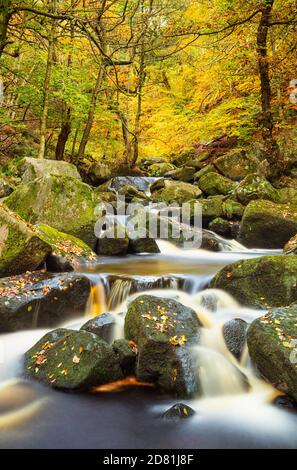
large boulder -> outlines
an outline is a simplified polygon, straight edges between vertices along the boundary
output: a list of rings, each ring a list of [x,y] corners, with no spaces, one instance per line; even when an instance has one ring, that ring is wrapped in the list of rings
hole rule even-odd
[[[98,257],[88,245],[81,240],[71,235],[60,232],[52,227],[42,224],[34,226],[40,238],[50,245],[53,251],[47,257],[46,262],[47,270],[53,272],[62,272],[75,271],[80,267],[89,265],[98,262]]]
[[[95,244],[96,238],[94,232],[94,224],[96,220],[94,211],[98,198],[89,186],[72,177],[55,176],[50,175],[21,185],[5,200],[5,205],[18,214],[27,221],[33,224],[46,224],[55,228],[60,231],[73,235],[81,239],[93,248]]]
[[[40,237],[37,231],[18,216],[3,205],[0,205],[0,276],[9,276],[36,269],[45,259],[52,250],[51,246],[44,240]]]
[[[93,334],[86,331],[59,330],[47,334],[30,349],[25,353],[25,362],[24,366],[26,376],[33,379],[44,383],[55,388],[67,390],[87,390],[95,386],[99,386],[122,378],[122,372],[115,352],[112,347]]]
[[[136,376],[140,380],[156,383],[165,390],[180,396],[189,396],[196,392],[198,388],[195,365],[191,353],[191,346],[199,341],[200,323],[195,311],[173,300],[144,295],[134,300],[129,306],[125,321],[125,338],[134,341],[138,347],[138,352],[136,368]]]
[[[162,180],[151,187],[152,193],[152,197],[154,202],[163,202],[167,204],[175,203],[182,204],[192,199],[196,199],[200,197],[202,193],[200,189],[196,186],[191,184],[177,181]]]
[[[255,248],[282,248],[297,232],[297,207],[288,205],[276,204],[270,201],[259,201],[251,201],[245,210],[242,221],[241,226],[239,239],[245,246]]]
[[[264,378],[265,378],[283,393],[287,394],[297,401],[297,343],[296,339],[297,335],[297,304],[286,308],[281,308],[272,310],[252,323],[248,331],[247,337],[249,352],[252,361]]]
[[[209,165],[206,165],[202,168],[197,171],[194,176],[194,181],[200,182],[199,181],[201,177],[208,173],[212,173],[216,171],[215,167],[211,164],[207,164]]]
[[[2,178],[0,178],[0,199],[9,196],[13,191],[13,189],[9,183]]]
[[[72,164],[62,161],[51,160],[45,159],[41,159],[26,157],[21,161],[19,166],[21,175],[23,182],[27,183],[39,178],[51,175],[59,176],[70,177],[81,179],[76,167]]]
[[[239,261],[224,268],[214,277],[210,284],[212,288],[222,289],[230,294],[243,305],[261,308],[285,306],[297,301],[297,288],[296,284],[297,274],[297,260],[294,256],[286,255],[275,255]]]
[[[208,172],[202,176],[199,180],[199,187],[205,194],[210,195],[228,195],[234,191],[237,185],[235,182],[217,173],[213,172]]]
[[[224,199],[218,196],[205,199],[201,199],[202,212],[202,216],[203,226],[207,227],[210,222],[217,218],[223,218],[229,220],[236,220],[241,219],[244,212],[244,207],[239,203],[231,199]]]
[[[250,174],[239,184],[234,192],[234,197],[240,202],[246,206],[250,201],[255,200],[267,200],[275,202],[279,202],[280,198],[279,195],[278,190],[271,185],[265,178],[256,174]]]
[[[86,276],[78,274],[61,274],[57,275],[41,272],[27,273],[21,276],[16,276],[0,279],[0,332],[8,332],[35,328],[50,327],[54,327],[61,323],[71,319],[75,316],[83,315],[89,298],[90,290],[90,282]]]
[[[214,163],[215,167],[225,176],[233,180],[238,180],[242,179],[251,173],[258,173],[260,166],[260,162],[256,157],[250,156],[244,151],[240,150],[236,150],[216,159]]]

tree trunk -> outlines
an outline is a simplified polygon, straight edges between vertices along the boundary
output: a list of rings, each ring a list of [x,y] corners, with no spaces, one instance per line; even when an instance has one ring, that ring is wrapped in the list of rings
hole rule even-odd
[[[97,77],[95,86],[93,90],[92,95],[91,102],[88,114],[86,125],[84,129],[77,156],[78,161],[84,157],[86,146],[88,142],[91,130],[93,125],[95,114],[98,96],[102,85],[104,75],[104,71],[103,66],[100,66]]]
[[[133,149],[133,155],[131,163],[131,167],[134,167],[138,159],[139,155],[139,145],[140,127],[140,123],[142,112],[142,94],[145,83],[146,78],[145,67],[145,49],[143,43],[141,50],[140,64],[139,73],[139,77],[137,101],[137,107],[135,119],[135,124],[133,142],[132,141]]]
[[[264,144],[264,150],[265,156],[270,166],[269,172],[272,179],[276,178],[281,174],[283,165],[280,156],[279,148],[274,137],[274,127],[273,116],[271,106],[271,95],[270,72],[267,42],[272,9],[274,4],[274,0],[266,0],[262,3],[266,3],[263,7],[257,33],[257,48],[259,72],[261,88],[261,107],[262,109],[260,121],[262,136]]]
[[[50,33],[48,49],[48,54],[46,70],[44,82],[43,99],[43,106],[40,123],[40,142],[38,158],[45,158],[46,145],[47,127],[47,122],[49,106],[50,85],[51,79],[52,68],[54,57],[55,36],[56,30],[56,22],[57,21],[53,20]],[[51,7],[51,12],[56,13],[57,11],[57,0],[52,0]]]
[[[11,13],[10,9],[11,5],[11,0],[0,0],[0,59],[2,55],[5,48],[7,44],[7,35],[9,22],[11,17]]]
[[[66,114],[66,118],[63,120],[58,138],[56,146],[55,157],[56,155],[56,160],[64,160],[64,155],[66,144],[67,142],[72,129],[71,128],[71,112],[70,108],[68,108]]]

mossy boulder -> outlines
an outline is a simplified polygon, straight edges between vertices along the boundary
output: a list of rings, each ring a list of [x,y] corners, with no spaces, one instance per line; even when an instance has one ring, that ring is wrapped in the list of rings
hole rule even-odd
[[[199,187],[205,194],[210,195],[227,195],[233,192],[237,185],[235,182],[217,173],[213,172],[208,172],[202,176],[199,180]]]
[[[245,178],[249,174],[258,172],[260,167],[260,163],[258,159],[252,156],[248,156],[246,152],[241,150],[236,150],[216,159],[214,164],[221,174],[233,180],[239,180]]]
[[[297,304],[286,308],[273,309],[266,314],[254,321],[248,329],[247,338],[249,353],[252,361],[264,378],[265,378],[275,387],[284,393],[290,396],[297,401],[297,346],[296,342],[297,334]]]
[[[5,205],[18,214],[24,219],[32,224],[46,224],[62,232],[78,237],[93,248],[96,240],[94,232],[94,226],[96,219],[94,212],[98,200],[90,187],[77,179],[72,177],[58,176],[46,176],[25,184],[20,185],[5,201]]]
[[[248,325],[244,320],[237,318],[238,319],[233,319],[227,322],[223,326],[223,335],[226,345],[228,349],[234,356],[238,361],[240,361],[246,344],[246,340]]]
[[[165,390],[179,396],[189,396],[196,392],[198,387],[194,361],[191,352],[191,346],[199,341],[200,325],[196,312],[171,299],[164,299],[147,295],[143,295],[134,300],[129,306],[125,321],[125,336],[127,340],[132,340],[137,344],[138,350],[136,369],[136,376],[140,380],[156,383]]]
[[[152,193],[152,198],[154,202],[163,202],[167,204],[176,203],[180,205],[192,199],[196,199],[200,197],[202,193],[200,189],[196,186],[185,182],[164,180],[159,183],[157,183],[151,187]]]
[[[125,185],[120,188],[118,194],[125,197],[126,202],[130,202],[135,198],[142,200],[148,199],[148,196],[143,192],[131,185]]]
[[[168,162],[163,162],[165,163],[155,163],[152,165],[148,167],[148,169],[149,173],[153,176],[162,176],[169,172],[170,171],[177,169],[176,168],[174,165]]]
[[[239,261],[224,268],[214,277],[210,284],[211,287],[224,290],[230,294],[243,305],[252,307],[261,308],[286,306],[297,301],[297,288],[296,284],[297,274],[297,260],[294,256],[286,255],[275,255]]]
[[[0,199],[9,196],[13,191],[13,189],[11,185],[4,179],[0,177]]]
[[[289,188],[282,188],[278,190],[279,198],[279,202],[282,204],[291,204],[297,206],[297,188],[293,188],[287,187]]]
[[[50,244],[41,238],[38,233],[33,227],[3,205],[0,205],[0,276],[8,276],[18,274],[36,269],[42,263],[52,250]]]
[[[46,335],[31,348],[25,355],[25,360],[24,367],[26,376],[30,378],[46,384],[55,388],[67,390],[87,390],[95,386],[99,386],[122,378],[122,372],[116,355],[112,347],[103,341],[97,336],[86,331],[57,330],[57,332],[53,332]]]
[[[197,170],[193,167],[184,166],[184,167],[173,170],[170,171],[165,174],[165,176],[175,180],[187,182],[193,182],[194,180],[194,176]]]
[[[229,221],[220,217],[218,217],[211,221],[208,228],[212,231],[216,233],[221,236],[228,238],[231,236],[231,226],[232,222]]]
[[[40,159],[27,157],[22,159],[19,165],[21,175],[23,182],[27,183],[39,178],[51,175],[69,177],[75,178],[80,180],[81,178],[76,168],[73,164],[62,161],[51,160],[45,159]]]
[[[241,225],[239,240],[246,246],[254,248],[282,248],[297,232],[297,206],[276,204],[271,201],[251,201],[245,210]]]
[[[40,224],[34,227],[41,238],[52,247],[52,251],[47,257],[46,262],[47,270],[53,272],[67,272],[76,270],[80,267],[89,265],[98,262],[98,258],[94,251],[85,243],[81,240],[71,235],[60,232],[52,227],[44,224]]]
[[[45,328],[55,327],[60,324],[75,317],[83,315],[90,295],[90,282],[86,276],[78,274],[63,274],[55,275],[43,272],[25,273],[27,274],[0,279],[0,333],[36,328]]]
[[[95,228],[95,232],[97,239],[96,253],[100,255],[109,256],[120,255],[124,255],[127,253],[129,245],[129,240],[125,224],[120,221],[116,216],[105,216],[97,221]]]
[[[280,198],[279,195],[278,190],[271,185],[265,178],[256,174],[250,174],[239,184],[234,192],[234,197],[240,202],[245,205],[254,200],[266,200],[275,202],[279,202]]]
[[[135,376],[136,361],[138,350],[137,346],[133,342],[123,339],[119,339],[114,341],[112,345],[114,352],[115,352],[124,375],[127,376],[131,375]]]
[[[200,200],[202,208],[202,218],[204,227],[208,227],[208,224],[213,220],[217,218],[223,218],[229,220],[236,220],[241,219],[244,212],[244,207],[239,203],[231,199],[225,199],[219,196],[209,198]]]
[[[194,174],[194,181],[199,181],[201,177],[208,173],[212,173],[216,171],[214,165],[210,164],[208,164]]]

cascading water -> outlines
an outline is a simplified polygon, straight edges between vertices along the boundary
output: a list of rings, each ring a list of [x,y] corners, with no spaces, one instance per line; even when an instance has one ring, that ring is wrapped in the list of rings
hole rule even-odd
[[[206,288],[209,282],[217,270],[229,263],[240,259],[266,254],[253,251],[239,250],[238,246],[234,246],[235,251],[212,253],[202,250],[184,251],[162,240],[160,255],[146,256],[139,255],[122,259],[103,259],[97,267],[87,274],[93,285],[91,298],[86,314],[92,316],[111,310],[117,319],[116,338],[122,337],[124,317],[118,314],[126,311],[129,303],[137,296],[144,293],[176,299],[195,310],[204,326],[199,344],[193,348],[193,354],[196,359],[202,394],[188,403],[198,412],[193,420],[173,432],[171,446],[196,447],[196,434],[201,443],[202,434],[208,437],[210,444],[217,434],[224,442],[220,428],[224,427],[224,435],[232,434],[233,444],[238,438],[238,429],[243,430],[250,446],[254,439],[269,439],[269,446],[276,439],[285,446],[295,445],[296,424],[291,415],[269,404],[277,394],[273,388],[258,378],[249,363],[247,353],[243,354],[239,363],[228,350],[222,334],[222,326],[227,321],[238,317],[250,322],[261,314],[257,311],[241,307],[234,299],[224,292]],[[70,447],[81,446],[82,442],[76,440],[76,434],[67,435],[63,421],[68,429],[77,429],[78,420],[84,446],[98,446],[98,426],[98,422],[105,424],[104,438],[110,447],[113,438],[113,446],[139,446],[150,445],[156,448],[159,444],[153,438],[158,437],[160,445],[164,444],[164,432],[155,428],[155,411],[158,415],[175,402],[159,395],[157,399],[160,404],[156,406],[156,397],[152,391],[146,393],[143,399],[139,388],[131,391],[131,395],[117,394],[116,401],[111,398],[107,399],[103,391],[92,396],[80,395],[65,395],[23,380],[20,376],[22,368],[22,355],[46,332],[39,330],[0,335],[0,428],[5,430],[5,439],[0,435],[0,445],[25,445],[33,439],[36,446],[49,440],[54,446]],[[126,428],[129,420],[137,422],[147,440],[135,443],[135,432]],[[264,438],[251,417],[255,414],[269,424]],[[85,317],[66,324],[68,328],[78,329],[86,321]],[[64,432],[57,432],[57,419]],[[184,438],[183,429],[189,429]],[[38,434],[35,428],[38,421]],[[171,436],[168,429],[166,435]]]

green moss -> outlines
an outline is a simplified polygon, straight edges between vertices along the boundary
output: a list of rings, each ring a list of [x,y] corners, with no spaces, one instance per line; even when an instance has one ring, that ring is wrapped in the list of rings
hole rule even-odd
[[[250,174],[239,184],[234,194],[238,201],[245,205],[249,203],[250,201],[259,199],[272,201],[275,202],[280,202],[280,197],[277,189],[274,188],[265,178],[260,176],[256,174]]]
[[[199,186],[202,191],[208,195],[227,195],[231,193],[235,190],[237,184],[225,177],[214,172],[208,172],[199,179]]]

